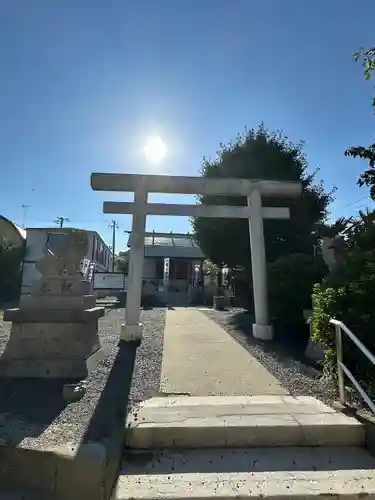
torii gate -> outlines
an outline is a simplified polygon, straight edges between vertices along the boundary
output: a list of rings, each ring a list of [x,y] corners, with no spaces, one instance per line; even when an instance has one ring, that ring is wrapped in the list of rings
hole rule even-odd
[[[121,328],[120,340],[142,340],[142,327],[140,320],[146,215],[173,215],[224,218],[247,218],[249,222],[254,298],[255,320],[253,327],[253,334],[255,338],[267,340],[273,338],[272,327],[269,322],[267,287],[266,260],[263,226],[263,218],[286,219],[290,218],[289,207],[262,207],[262,195],[267,197],[296,198],[302,193],[302,184],[298,182],[287,182],[230,178],[207,178],[178,176],[99,173],[92,173],[91,178],[91,188],[97,191],[111,191],[134,192],[134,202],[112,202],[108,201],[103,203],[103,212],[110,214],[132,214],[132,230],[125,321]],[[247,196],[248,206],[221,206],[151,203],[147,203],[148,193],[163,193],[242,196]]]

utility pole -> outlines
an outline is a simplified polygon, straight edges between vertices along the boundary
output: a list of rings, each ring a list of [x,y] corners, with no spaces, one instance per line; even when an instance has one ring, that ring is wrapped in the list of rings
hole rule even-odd
[[[63,228],[63,226],[65,222],[69,222],[69,218],[60,216],[59,218],[58,216],[54,222],[61,228]]]
[[[118,221],[112,220],[109,225],[109,226],[112,230],[112,272],[114,272],[115,266],[115,252],[116,234],[116,229],[120,228],[119,227]]]
[[[26,217],[28,208],[30,208],[31,205],[27,204],[22,204],[21,207],[23,212],[22,223],[22,227],[25,228]]]

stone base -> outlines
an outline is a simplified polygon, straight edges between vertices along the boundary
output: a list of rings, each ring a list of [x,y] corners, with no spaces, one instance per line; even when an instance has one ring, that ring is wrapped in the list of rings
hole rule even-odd
[[[30,322],[39,323],[76,323],[87,322],[104,316],[105,312],[105,307],[93,307],[88,309],[22,309],[18,308],[12,309],[7,309],[4,313],[4,321],[11,321],[14,323],[32,323]]]
[[[215,309],[220,310],[224,309],[228,306],[229,302],[226,296],[214,296],[213,299],[213,305]]]
[[[93,308],[96,310],[76,311],[85,315],[83,320],[79,322],[58,322],[54,312],[59,318],[63,311],[45,311],[53,316],[50,322],[40,321],[21,322],[13,321],[9,340],[0,359],[0,377],[29,378],[59,378],[78,379],[85,378],[91,370],[91,366],[96,366],[96,358],[103,358],[98,332],[98,314],[104,312],[104,308]],[[17,311],[16,315],[24,315],[24,311]]]
[[[4,360],[0,357],[0,377],[24,379],[22,378],[39,378],[62,379],[69,379],[80,380],[84,379],[95,369],[99,362],[105,358],[105,354],[102,348],[100,348],[86,359],[84,358],[77,359],[67,358],[51,358],[43,359],[39,358],[11,359]]]
[[[314,361],[324,361],[324,349],[322,345],[318,342],[314,341],[310,336],[307,347],[306,346],[305,352],[305,356],[310,359]]]
[[[141,322],[137,325],[127,325],[123,323],[121,326],[120,340],[122,341],[131,342],[141,342],[142,338],[142,332],[143,326]]]
[[[273,333],[272,326],[270,325],[263,325],[253,324],[253,334],[254,338],[262,340],[272,340],[273,338]]]
[[[65,381],[57,381],[46,379],[0,380],[0,499],[5,500],[2,489],[23,489],[22,499],[35,500],[109,500],[117,477],[124,445],[124,424],[127,414],[127,408],[136,353],[136,346],[124,346],[116,350],[116,340],[108,338],[108,347],[117,351],[116,356],[108,356],[98,369],[87,377],[87,391],[84,397],[73,404],[67,404],[62,392]],[[44,495],[29,498],[27,494],[29,490],[41,491]]]
[[[38,295],[28,295],[24,296],[21,296],[20,303],[20,311],[28,309],[41,311],[50,310],[62,310],[66,311],[71,310],[82,310],[94,308],[96,305],[96,297],[92,295],[74,296],[70,295],[66,296],[62,295],[46,295],[42,296]]]

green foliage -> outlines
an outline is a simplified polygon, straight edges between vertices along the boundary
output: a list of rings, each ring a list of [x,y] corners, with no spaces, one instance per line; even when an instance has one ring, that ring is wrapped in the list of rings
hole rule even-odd
[[[369,160],[370,168],[361,173],[357,181],[357,185],[360,187],[367,186],[370,190],[370,196],[372,200],[375,200],[375,172],[374,168],[375,162],[375,143],[366,148],[364,147],[352,147],[345,151],[345,156],[359,157],[365,159]]]
[[[118,270],[118,272],[121,272],[127,275],[128,275],[129,269],[129,252],[120,251],[116,257],[116,267]]]
[[[319,285],[314,286],[312,299],[313,303],[312,326],[315,339],[320,341],[325,346],[325,373],[329,376],[336,376],[336,359],[335,337],[332,326],[328,323],[331,317],[341,320],[363,343],[371,352],[375,353],[375,337],[373,333],[375,321],[375,308],[373,307],[375,294],[375,212],[360,213],[358,219],[351,222],[345,229],[344,240],[346,245],[342,257],[336,270]],[[375,395],[375,368],[352,342],[343,334],[344,343],[343,355],[345,363],[360,383],[371,395]],[[367,186],[370,190],[370,197],[375,201],[375,143],[367,147],[360,146],[352,147],[345,151],[345,156],[358,157],[369,160],[369,168],[361,174],[357,182],[359,186]],[[354,55],[355,59],[361,61],[363,67],[366,80],[370,80],[375,70],[375,48],[362,49]],[[372,102],[375,112],[375,97]]]
[[[272,317],[278,319],[278,323],[285,321],[292,325],[296,325],[305,323],[303,311],[312,309],[311,298],[311,294],[313,286],[317,281],[320,281],[326,272],[326,267],[320,257],[315,259],[309,255],[301,254],[284,255],[269,265],[268,275],[269,279],[269,299]]]
[[[357,157],[368,160],[370,168],[361,173],[358,179],[357,183],[360,187],[365,186],[370,187],[370,195],[373,200],[375,200],[375,172],[373,168],[375,164],[375,143],[374,143],[366,147],[362,146],[352,146],[345,151],[345,156]],[[364,75],[366,80],[370,80],[375,70],[375,47],[367,49],[362,48],[362,49],[354,54],[355,61],[360,61],[364,70]],[[372,105],[375,112],[375,97],[372,98]]]
[[[356,61],[360,61],[364,70],[364,75],[366,80],[369,81],[375,71],[375,46],[368,49],[362,48],[358,52],[354,53],[354,58]],[[375,111],[375,98],[374,96],[372,103]]]
[[[324,373],[327,378],[336,378],[337,371],[336,366],[337,366],[335,344],[335,338],[334,331],[329,322],[331,318],[336,316],[337,310],[337,298],[345,292],[341,289],[335,289],[324,284],[316,284],[313,288],[312,300],[313,310],[310,319],[314,340],[320,342],[324,349]]]
[[[220,268],[208,259],[206,259],[203,263],[203,271],[205,275],[211,276],[216,278],[217,274]]]
[[[371,352],[375,353],[375,337],[373,333],[375,321],[375,308],[373,307],[375,294],[375,212],[362,214],[347,233],[347,246],[343,261],[333,275],[314,288],[312,325],[315,338],[323,343],[326,348],[325,373],[334,373],[335,363],[334,355],[335,347],[332,329],[327,322],[332,316],[344,322]],[[369,391],[375,394],[375,368],[367,360],[357,347],[344,336],[344,362]]]
[[[322,183],[313,183],[314,175],[308,174],[308,166],[302,143],[293,145],[281,132],[271,133],[262,125],[256,129],[246,130],[243,135],[238,135],[235,141],[226,145],[221,144],[215,160],[204,158],[201,173],[203,177],[230,177],[287,181],[301,181],[303,185],[303,195],[296,199],[276,199],[264,200],[268,206],[286,206],[290,208],[291,220],[264,220],[267,257],[269,262],[273,262],[283,255],[293,253],[313,255],[313,249],[318,240],[314,232],[316,224],[324,222],[327,215],[327,207],[332,199],[331,193],[325,193]],[[226,219],[194,218],[192,222],[195,236],[203,251],[216,264],[225,263],[231,267],[238,265],[244,266],[246,275],[251,276],[248,220],[242,219]],[[203,204],[218,204],[243,206],[247,204],[245,197],[215,196],[203,196],[198,199]]]
[[[340,217],[334,223],[330,224],[327,223],[317,224],[316,229],[316,233],[319,238],[335,238],[336,236],[344,234],[348,230],[349,224],[353,223],[353,219],[351,216],[350,218]]]
[[[21,272],[24,252],[23,248],[8,247],[6,246],[0,245],[0,300],[6,301],[15,299],[18,297],[19,293],[21,277]]]

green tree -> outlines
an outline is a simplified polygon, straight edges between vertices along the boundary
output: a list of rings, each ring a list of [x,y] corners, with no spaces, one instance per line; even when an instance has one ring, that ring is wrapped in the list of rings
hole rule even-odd
[[[18,297],[20,289],[22,265],[24,253],[24,247],[10,247],[0,243],[0,301],[8,301],[16,299]]]
[[[313,255],[318,238],[314,230],[317,225],[326,221],[328,205],[332,199],[331,193],[325,193],[322,183],[314,183],[314,174],[309,173],[307,160],[303,150],[303,143],[293,144],[281,132],[271,133],[261,124],[257,129],[246,130],[244,134],[237,136],[236,140],[225,145],[221,143],[216,160],[204,158],[201,173],[203,177],[232,177],[252,179],[264,179],[284,181],[300,181],[303,186],[302,195],[296,199],[265,199],[264,203],[269,206],[286,206],[290,208],[291,220],[265,220],[264,224],[267,260],[273,262],[283,255],[298,254]],[[230,267],[238,265],[244,266],[247,279],[251,283],[251,265],[248,221],[244,219],[226,219],[194,218],[192,223],[196,239],[207,256],[216,264],[225,263]],[[247,202],[244,197],[216,196],[200,196],[199,201],[204,204],[218,204],[244,206]]]
[[[343,257],[337,269],[320,284],[315,286],[313,296],[313,310],[312,321],[314,337],[325,346],[325,373],[330,376],[336,376],[336,352],[334,332],[329,322],[330,318],[334,317],[344,322],[371,352],[375,353],[375,339],[373,332],[375,317],[375,310],[373,306],[375,291],[375,211],[373,212],[361,212],[346,233],[346,247]],[[345,341],[344,346],[344,361],[352,372],[362,383],[365,388],[375,395],[375,368],[351,341]]]
[[[321,238],[334,238],[339,235],[343,235],[347,231],[349,226],[353,221],[353,217],[346,218],[344,217],[340,217],[333,223],[324,223],[316,225],[316,234]]]
[[[358,157],[368,160],[369,164],[369,169],[366,169],[359,177],[357,183],[360,187],[365,186],[370,187],[370,197],[375,201],[375,172],[374,168],[375,162],[375,143],[368,146],[352,146],[345,151],[345,156]],[[366,80],[370,80],[375,72],[375,47],[367,49],[362,49],[354,54],[355,61],[360,61],[363,67]],[[372,105],[375,112],[375,95],[372,100]]]
[[[324,369],[327,376],[337,378],[336,345],[334,331],[328,320],[334,317],[344,322],[371,352],[375,352],[375,342],[373,332],[373,327],[375,320],[375,311],[373,307],[373,299],[375,292],[375,211],[362,212],[354,219],[343,221],[345,228],[341,232],[344,236],[344,244],[337,267],[319,284],[315,285],[312,299],[313,305],[312,324],[314,337],[323,344],[325,351]],[[343,347],[344,362],[372,398],[375,394],[375,368],[352,342],[345,341]],[[354,146],[345,151],[346,156],[362,158],[369,161],[369,168],[360,174],[357,184],[361,186],[366,186],[370,188],[370,197],[375,201],[375,143],[368,146]],[[355,59],[362,63],[366,80],[370,80],[375,70],[375,48],[361,50],[354,55]],[[375,112],[375,96],[371,102]]]
[[[129,271],[129,251],[120,251],[115,257],[116,267],[118,271],[123,273],[127,275]]]

